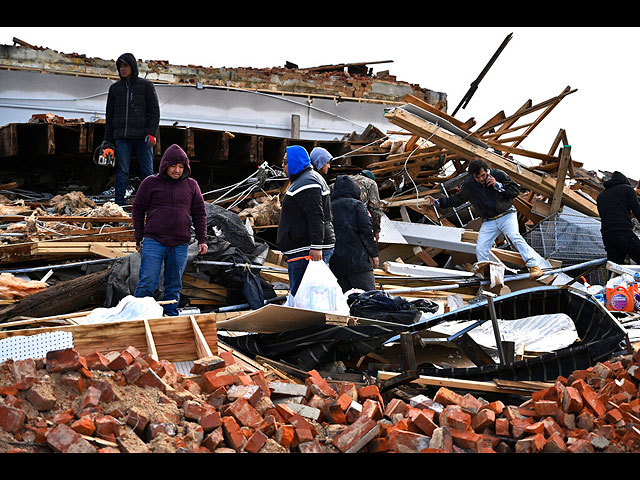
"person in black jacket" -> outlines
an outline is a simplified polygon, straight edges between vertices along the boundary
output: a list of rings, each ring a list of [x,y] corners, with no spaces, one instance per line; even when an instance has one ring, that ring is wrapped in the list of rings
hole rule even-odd
[[[375,282],[372,268],[378,268],[378,251],[371,218],[360,198],[361,194],[358,184],[350,177],[346,175],[339,175],[334,183],[331,201],[336,241],[334,251],[329,263],[330,268],[336,277],[344,293],[353,288],[369,291],[375,289]]]
[[[427,196],[427,205],[446,208],[451,207],[457,207],[468,201],[472,204],[476,212],[483,220],[476,244],[476,256],[478,262],[488,261],[490,252],[495,240],[500,233],[504,234],[517,249],[529,270],[530,276],[535,279],[542,275],[542,271],[538,263],[538,258],[533,250],[526,242],[519,232],[516,211],[512,204],[520,192],[519,185],[515,182],[505,173],[498,169],[489,169],[487,162],[481,159],[477,159],[470,162],[468,169],[470,176],[461,187],[460,192],[452,196],[443,198],[437,200],[432,197]]]
[[[153,84],[148,80],[140,78],[136,58],[130,53],[124,53],[117,59],[116,66],[121,79],[110,86],[107,96],[105,130],[103,148],[115,146],[116,169],[115,192],[115,203],[122,206],[126,204],[125,193],[128,180],[131,157],[135,154],[141,174],[143,179],[153,174],[153,148],[155,144],[160,118],[160,111],[157,95]]]
[[[276,240],[277,245],[287,258],[290,292],[291,297],[295,296],[309,261],[318,261],[323,260],[328,264],[334,249],[335,236],[332,221],[332,213],[329,188],[324,179],[312,166],[308,153],[303,146],[287,146],[283,164],[284,170],[291,182],[283,198]]]
[[[615,170],[610,179],[604,182],[605,190],[597,196],[597,206],[601,221],[601,233],[608,260],[620,264],[624,263],[628,255],[635,263],[640,264],[640,240],[633,230],[633,225],[631,217],[631,213],[640,220],[640,203],[633,187],[625,175]]]

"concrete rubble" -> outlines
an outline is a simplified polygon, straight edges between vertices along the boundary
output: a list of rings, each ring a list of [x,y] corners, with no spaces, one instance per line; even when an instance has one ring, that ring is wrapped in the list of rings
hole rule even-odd
[[[374,271],[378,290],[405,306],[410,318],[427,318],[520,290],[568,286],[591,293],[610,276],[634,274],[621,266],[605,264],[595,200],[609,172],[588,172],[572,156],[566,130],[559,131],[547,154],[529,151],[519,146],[536,124],[574,90],[567,86],[559,95],[536,104],[529,100],[512,115],[500,111],[479,127],[473,118],[463,122],[447,114],[446,96],[396,79],[387,71],[372,75],[365,64],[259,69],[178,68],[161,61],[146,61],[142,67],[155,82],[211,85],[274,91],[284,87],[284,78],[296,94],[341,96],[394,103],[384,115],[390,123],[388,133],[373,126],[333,141],[308,141],[273,137],[271,149],[259,136],[162,126],[156,156],[177,138],[194,162],[194,175],[201,183],[213,181],[210,172],[223,168],[222,183],[206,185],[209,254],[187,264],[180,307],[193,348],[157,355],[173,342],[154,339],[152,319],[134,319],[142,334],[113,329],[110,336],[130,345],[89,348],[92,312],[118,306],[136,284],[139,256],[135,251],[129,208],[111,204],[104,169],[92,176],[93,184],[79,184],[72,173],[51,183],[51,191],[25,184],[19,169],[0,176],[0,342],[52,332],[74,332],[77,346],[51,347],[43,356],[0,355],[0,453],[635,453],[640,451],[640,355],[634,337],[610,348],[614,353],[566,376],[523,381],[466,382],[455,378],[429,379],[418,374],[421,361],[436,368],[471,365],[484,355],[472,339],[464,340],[477,356],[452,353],[451,334],[428,333],[441,338],[407,337],[408,325],[372,317],[304,311],[292,316],[282,304],[288,293],[286,263],[273,243],[286,179],[278,165],[286,145],[325,146],[335,157],[328,179],[369,169],[376,177],[383,213],[379,243],[380,267]],[[476,265],[474,252],[479,223],[470,205],[442,212],[424,205],[424,196],[450,196],[464,181],[469,160],[480,157],[512,176],[523,188],[516,202],[521,230],[545,263],[545,275],[536,281],[525,277],[523,261],[504,239],[497,240],[489,264]],[[319,330],[325,328],[390,328],[380,347],[362,352],[355,347],[343,358],[308,368],[278,357],[265,358],[225,344]],[[0,126],[0,160],[23,161],[19,148],[28,143],[48,143],[39,159],[72,158],[57,174],[91,158],[102,124],[42,112],[24,124]],[[45,50],[50,62],[68,73],[107,77],[113,62]],[[22,53],[41,49],[16,40],[23,47],[1,50],[7,69],[30,68]],[[249,266],[260,286],[262,308],[250,309],[242,275]],[[638,312],[603,312],[616,326],[633,328]],[[568,223],[563,239],[574,238],[568,245],[556,241],[550,251],[546,230]],[[523,346],[507,361],[517,362],[543,355]],[[195,154],[219,145],[213,164]],[[78,134],[71,151],[60,131]],[[50,172],[38,169],[38,184],[50,180]],[[135,196],[136,179],[132,181],[130,197]],[[524,167],[522,156],[536,165]],[[236,159],[240,168],[228,168]]]

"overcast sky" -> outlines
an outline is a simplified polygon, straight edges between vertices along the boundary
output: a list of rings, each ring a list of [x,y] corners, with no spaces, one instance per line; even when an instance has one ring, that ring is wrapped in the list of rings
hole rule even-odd
[[[249,67],[264,68],[282,66],[289,60],[302,68],[336,63],[394,61],[372,66],[375,72],[387,69],[400,80],[447,94],[450,115],[508,34],[513,33],[513,37],[483,80],[466,108],[458,111],[455,117],[463,121],[473,117],[479,126],[501,110],[510,116],[529,99],[536,104],[558,95],[568,86],[578,90],[565,98],[519,147],[547,154],[559,129],[566,129],[573,159],[584,163],[586,169],[619,170],[635,180],[640,179],[640,162],[633,144],[636,138],[637,125],[634,121],[640,105],[640,97],[636,91],[640,70],[636,50],[640,42],[640,27],[500,27],[161,27],[105,27],[101,36],[96,27],[1,27],[0,43],[11,45],[14,37],[36,46],[47,47],[63,53],[76,53],[106,59],[116,59],[123,52],[132,52],[139,60],[165,60],[177,65],[198,65],[206,67]],[[398,128],[390,123],[390,130]]]

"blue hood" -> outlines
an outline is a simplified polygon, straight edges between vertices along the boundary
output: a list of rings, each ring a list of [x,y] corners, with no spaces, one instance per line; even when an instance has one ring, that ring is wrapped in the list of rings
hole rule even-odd
[[[310,165],[310,159],[308,154],[305,148],[300,146],[290,146],[286,148],[289,176],[297,174]]]

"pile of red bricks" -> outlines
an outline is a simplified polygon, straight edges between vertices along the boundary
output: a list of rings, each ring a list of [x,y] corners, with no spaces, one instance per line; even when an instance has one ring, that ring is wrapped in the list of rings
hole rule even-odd
[[[48,353],[46,359],[8,360],[0,365],[0,452],[119,452],[134,453],[205,452],[225,453],[334,452],[339,453],[426,452],[631,452],[640,451],[640,400],[637,393],[640,376],[638,353],[573,373],[569,378],[558,378],[552,387],[535,392],[529,400],[515,407],[498,401],[489,402],[470,394],[462,395],[442,386],[431,399],[420,394],[407,402],[397,397],[386,402],[376,385],[357,386],[347,382],[328,382],[313,369],[303,384],[268,380],[262,372],[246,372],[229,353],[196,361],[189,377],[180,375],[171,362],[157,361],[131,347],[123,351],[81,356],[73,348]]]

